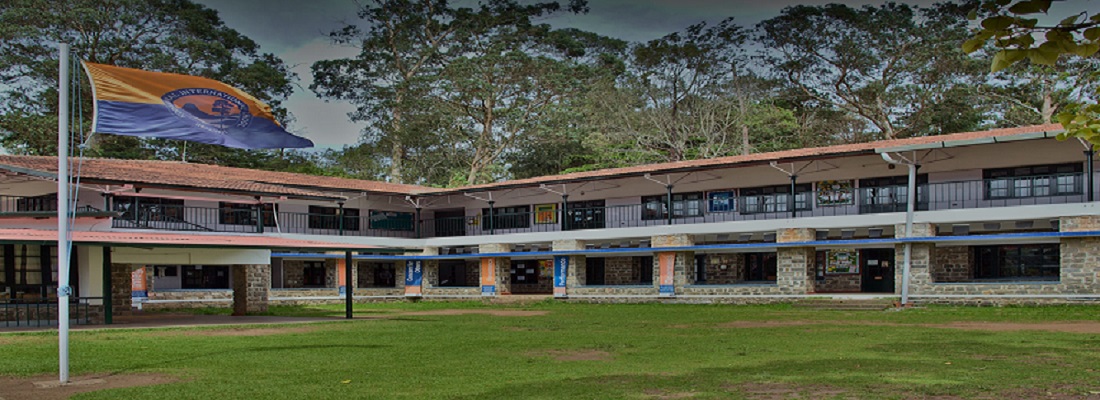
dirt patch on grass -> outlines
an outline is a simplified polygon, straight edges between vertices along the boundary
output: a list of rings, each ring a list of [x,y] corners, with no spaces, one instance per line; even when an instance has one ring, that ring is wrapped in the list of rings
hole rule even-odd
[[[810,321],[805,321],[791,320],[789,321],[735,321],[719,324],[716,326],[720,328],[768,328],[781,327],[798,326],[814,324],[820,324],[820,322]]]
[[[169,375],[147,373],[137,374],[95,374],[76,377],[71,377],[69,385],[57,385],[57,376],[43,375],[19,378],[11,377],[0,377],[0,387],[4,389],[0,394],[0,400],[56,400],[67,399],[77,394],[110,389],[158,385],[176,382],[180,379]]]
[[[798,385],[782,383],[743,383],[735,385],[729,384],[723,386],[723,388],[732,392],[743,394],[746,398],[756,400],[813,399],[826,398],[830,398],[846,394],[847,392],[843,390],[822,385]]]
[[[655,389],[648,389],[643,392],[646,396],[658,399],[680,399],[694,397],[695,394],[690,392],[670,392],[665,390]]]
[[[920,326],[930,327],[972,330],[995,331],[1040,331],[1072,333],[1100,334],[1100,322],[1061,322],[1039,323],[1019,323],[997,322],[954,322],[942,324],[924,324]]]
[[[508,317],[527,317],[547,315],[549,311],[519,310],[506,310],[484,309],[445,309],[441,310],[437,310],[410,312],[392,314],[390,315],[409,316],[441,316],[464,315],[475,314]]]
[[[558,361],[611,361],[613,357],[609,352],[589,349],[591,350],[551,350],[527,353],[532,357],[540,357],[547,356]]]
[[[176,330],[157,332],[155,333],[162,336],[193,336],[216,337],[248,337],[295,333],[307,333],[315,331],[318,328],[311,326],[296,326],[292,327],[262,327],[256,328],[242,327],[215,329],[198,329]]]

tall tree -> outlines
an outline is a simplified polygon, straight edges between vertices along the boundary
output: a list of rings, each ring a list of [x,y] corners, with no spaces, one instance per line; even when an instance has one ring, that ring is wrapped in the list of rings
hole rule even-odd
[[[766,58],[776,74],[811,98],[863,119],[884,138],[890,138],[943,133],[971,128],[939,125],[939,121],[958,120],[961,112],[981,113],[972,107],[956,108],[944,106],[953,103],[974,103],[972,98],[960,99],[956,96],[969,96],[969,91],[957,88],[973,84],[972,75],[977,72],[956,46],[967,34],[966,24],[960,20],[966,9],[958,4],[945,3],[926,9],[903,4],[887,3],[880,6],[851,7],[839,4],[787,7],[779,16],[759,23],[759,40],[765,49]],[[962,120],[981,121],[967,116]]]
[[[278,56],[261,53],[256,43],[224,24],[215,11],[187,0],[10,0],[0,4],[0,79],[3,100],[0,104],[0,142],[9,152],[25,154],[55,154],[57,106],[56,94],[58,65],[56,42],[71,43],[73,56],[87,61],[141,69],[205,76],[237,86],[271,105],[280,119],[288,117],[280,102],[293,92],[294,75]],[[177,153],[180,142],[105,135],[97,137],[94,154],[125,158],[157,158],[158,154]],[[226,160],[248,159],[259,153],[232,149],[220,151],[234,154]],[[197,156],[210,147],[192,145],[187,152]],[[84,98],[84,109],[91,111],[90,98]]]

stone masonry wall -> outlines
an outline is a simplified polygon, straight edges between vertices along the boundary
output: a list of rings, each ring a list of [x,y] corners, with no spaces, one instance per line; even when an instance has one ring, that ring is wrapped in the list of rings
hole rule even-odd
[[[795,247],[791,248],[777,248],[777,284],[780,292],[784,294],[805,294],[812,291],[814,279],[814,265],[816,257],[815,249],[808,247]]]
[[[973,267],[974,259],[972,247],[966,246],[950,246],[948,247],[936,247],[934,251],[934,260],[932,264],[931,277],[933,282],[964,282],[973,279]]]
[[[745,275],[744,254],[708,254],[706,258],[705,268],[706,278],[705,282],[699,282],[697,276],[695,280],[695,284],[720,285],[725,285],[736,284],[742,282]]]
[[[112,310],[113,316],[124,315],[129,315],[132,311],[132,302],[131,298],[132,286],[132,276],[131,274],[135,267],[129,264],[112,264],[111,269],[111,290]]]
[[[847,292],[857,292],[861,290],[861,278],[860,274],[844,274],[842,275],[826,275],[824,280],[815,282],[814,287],[814,291],[818,293],[827,293],[832,292],[836,293]]]
[[[640,271],[641,267],[639,257],[607,257],[605,261],[604,273],[605,277],[605,285],[635,285],[639,284],[641,275]]]
[[[270,296],[271,274],[271,265],[264,265],[249,264],[232,266],[234,300],[233,305],[234,315],[243,315],[266,312],[268,308],[268,301]]]

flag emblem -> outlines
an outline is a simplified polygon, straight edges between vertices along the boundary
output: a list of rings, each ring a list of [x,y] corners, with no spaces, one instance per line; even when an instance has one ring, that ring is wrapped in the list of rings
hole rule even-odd
[[[289,133],[275,120],[270,107],[247,93],[219,81],[202,77],[146,71],[84,62],[84,67],[91,81],[95,103],[95,114],[92,129],[96,132],[120,135],[184,140],[244,149],[295,148],[312,147],[313,143],[309,140]]]

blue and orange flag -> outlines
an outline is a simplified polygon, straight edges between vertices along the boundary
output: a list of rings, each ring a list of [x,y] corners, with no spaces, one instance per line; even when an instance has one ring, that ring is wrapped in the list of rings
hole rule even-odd
[[[270,107],[252,96],[231,86],[215,80],[200,77],[147,71],[85,62],[84,67],[90,79],[95,103],[95,114],[92,128],[94,132],[131,136],[184,140],[244,149],[287,148],[301,148],[314,146],[310,140],[289,133],[274,119]]]

